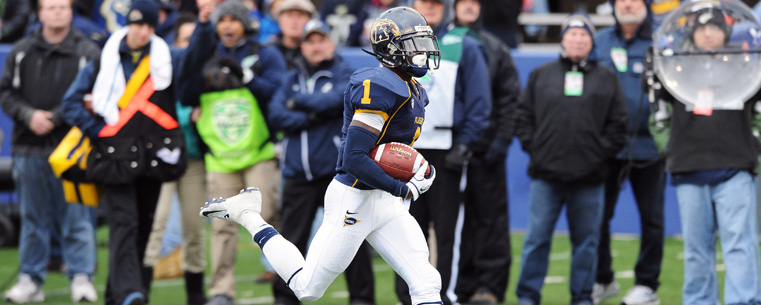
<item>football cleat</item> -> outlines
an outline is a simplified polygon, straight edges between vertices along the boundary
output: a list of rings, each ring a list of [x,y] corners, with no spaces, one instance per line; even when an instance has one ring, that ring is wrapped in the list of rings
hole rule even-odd
[[[238,194],[229,198],[219,198],[206,203],[201,209],[199,215],[203,218],[209,218],[213,217],[236,222],[240,224],[242,218],[241,216],[247,213],[261,213],[262,198],[261,193],[258,188],[252,187],[244,189]]]

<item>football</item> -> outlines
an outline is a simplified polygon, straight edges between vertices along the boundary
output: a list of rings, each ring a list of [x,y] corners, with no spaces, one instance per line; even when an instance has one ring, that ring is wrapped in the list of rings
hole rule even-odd
[[[403,143],[391,142],[378,145],[372,149],[369,155],[389,176],[407,182],[413,177],[418,169],[425,161],[424,157],[415,149]],[[425,173],[426,178],[430,175],[430,166]]]

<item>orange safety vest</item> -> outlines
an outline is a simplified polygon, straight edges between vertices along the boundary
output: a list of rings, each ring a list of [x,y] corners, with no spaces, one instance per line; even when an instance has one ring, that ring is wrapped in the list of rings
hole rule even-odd
[[[156,90],[150,73],[149,55],[143,58],[125,87],[125,92],[117,103],[120,109],[118,122],[114,125],[106,125],[99,133],[99,137],[110,137],[116,135],[127,122],[139,111],[156,122],[161,126],[167,130],[176,128],[180,125],[172,116],[153,103],[148,100]]]

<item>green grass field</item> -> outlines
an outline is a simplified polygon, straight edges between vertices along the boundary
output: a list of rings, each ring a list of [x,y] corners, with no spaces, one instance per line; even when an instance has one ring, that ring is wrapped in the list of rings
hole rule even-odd
[[[272,304],[270,284],[256,284],[253,279],[263,271],[259,262],[260,250],[251,240],[247,232],[241,231],[239,243],[238,262],[236,271],[237,289],[237,304]],[[563,234],[559,234],[554,237],[549,273],[543,291],[543,304],[569,304],[568,280],[571,253],[569,237]],[[682,242],[675,238],[667,238],[666,242],[659,294],[663,305],[681,304],[681,292],[683,265],[682,258]],[[638,252],[638,238],[630,236],[614,236],[613,245],[614,267],[622,292],[618,297],[607,301],[602,304],[620,304],[620,298],[633,284],[633,268]],[[177,305],[185,304],[184,285],[182,279],[154,280],[150,298],[151,304],[160,305],[166,304]],[[393,287],[394,273],[382,259],[375,257],[373,262],[376,284],[376,302],[380,305],[392,305],[397,303]],[[42,304],[70,304],[68,282],[64,275],[56,272],[48,275],[44,288],[47,300]],[[524,235],[516,232],[512,237],[513,260],[505,304],[516,304],[515,286],[520,270],[520,253]],[[107,228],[98,229],[98,270],[95,276],[95,285],[102,300],[105,285],[107,265]],[[15,275],[18,265],[18,252],[16,248],[1,248],[0,253],[0,286]],[[339,277],[330,287],[323,298],[311,304],[348,304],[348,295],[343,277]],[[719,257],[719,275],[723,277],[723,261]]]

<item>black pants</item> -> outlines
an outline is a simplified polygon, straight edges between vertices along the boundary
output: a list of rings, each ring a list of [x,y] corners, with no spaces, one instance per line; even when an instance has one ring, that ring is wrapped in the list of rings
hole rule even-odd
[[[598,253],[598,264],[596,282],[606,284],[611,283],[614,279],[614,272],[611,268],[610,237],[610,221],[613,217],[621,186],[626,177],[629,179],[640,215],[641,233],[640,251],[635,268],[635,285],[647,286],[656,291],[659,285],[659,277],[663,255],[664,239],[664,194],[666,179],[663,160],[655,161],[635,161],[631,164],[624,160],[614,160],[610,166],[611,170],[605,186],[605,201],[604,216]]]
[[[486,289],[497,297],[499,302],[503,302],[508,283],[511,261],[512,261],[509,228],[506,165],[505,160],[488,165],[483,159],[481,154],[475,154],[468,168],[468,184],[465,194],[465,216],[462,237],[460,265],[460,273],[455,291],[460,301],[466,301],[479,289]]]
[[[325,193],[333,177],[330,176],[311,181],[302,181],[284,178],[280,227],[280,234],[295,245],[302,253],[306,253],[308,242],[315,213],[319,207],[323,206]],[[368,245],[365,241],[344,273],[346,278],[351,302],[360,302],[374,304],[374,279]],[[279,276],[273,286],[273,294],[275,298],[275,304],[291,305],[300,303],[292,291]]]
[[[456,227],[462,195],[459,188],[462,174],[445,169],[443,165],[447,150],[419,150],[430,164],[433,164],[436,169],[436,178],[430,189],[410,205],[410,213],[418,222],[426,238],[428,237],[429,223],[433,221],[437,244],[437,257],[436,266],[441,276],[442,287],[441,292],[443,304],[453,304],[445,295],[449,287],[453,264],[452,260],[454,251],[460,251],[453,246],[456,233]],[[408,287],[402,278],[396,274],[396,292],[401,303],[407,305],[411,304]],[[455,267],[459,264],[455,261]]]
[[[108,209],[107,216],[109,227],[109,258],[108,276],[105,297],[106,304],[122,304],[126,296],[134,292],[141,292],[147,299],[149,295],[152,276],[152,269],[142,267],[146,247],[153,223],[155,210],[161,187],[162,182],[150,179],[138,179],[133,184],[114,186],[104,186],[101,202],[106,204]]]

